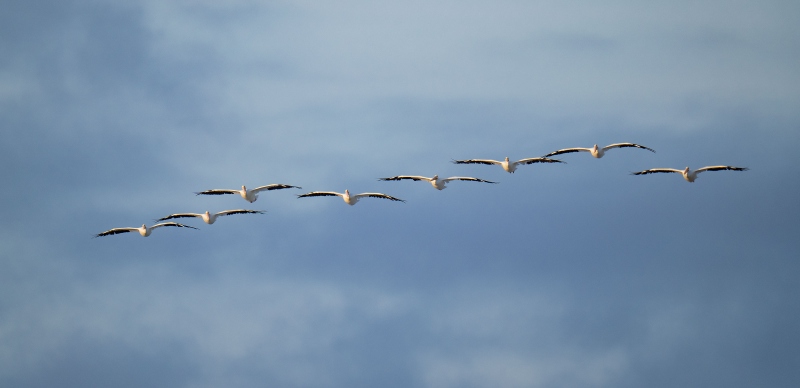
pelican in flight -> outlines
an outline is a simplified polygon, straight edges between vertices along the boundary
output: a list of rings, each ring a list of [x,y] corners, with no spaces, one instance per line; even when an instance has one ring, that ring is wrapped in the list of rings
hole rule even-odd
[[[694,182],[698,174],[705,171],[718,171],[722,170],[741,171],[747,171],[749,168],[729,166],[719,165],[717,166],[711,166],[703,167],[693,171],[688,166],[683,170],[668,168],[660,168],[650,169],[632,173],[632,175],[643,175],[655,173],[680,173],[687,182]]]
[[[191,217],[201,218],[205,223],[210,225],[214,223],[218,217],[231,215],[238,214],[264,214],[264,211],[249,210],[241,209],[234,210],[228,210],[219,212],[212,214],[208,211],[204,213],[180,213],[172,214],[168,216],[160,218],[155,221],[164,221],[172,219],[183,218],[193,218]]]
[[[615,148],[638,148],[648,150],[655,153],[655,151],[648,147],[637,144],[631,143],[616,143],[601,148],[600,149],[596,143],[592,148],[585,148],[579,147],[573,148],[569,148],[558,150],[545,155],[545,157],[549,157],[562,154],[577,152],[590,152],[594,158],[602,158],[607,150]]]
[[[234,194],[238,194],[247,201],[251,203],[255,202],[258,198],[258,194],[262,191],[266,191],[282,189],[295,188],[301,189],[301,187],[283,184],[269,184],[271,185],[260,186],[253,189],[249,190],[243,185],[241,190],[215,189],[194,193],[197,195],[215,195]]]
[[[566,163],[556,159],[550,159],[546,157],[539,157],[522,159],[512,163],[507,156],[504,161],[500,161],[484,159],[454,160],[453,163],[458,164],[476,164],[495,165],[499,165],[507,172],[514,173],[518,165],[525,165],[537,163]]]
[[[154,229],[161,227],[176,227],[196,229],[196,228],[178,223],[174,222],[167,222],[156,224],[148,228],[144,224],[139,228],[134,227],[114,228],[98,234],[93,237],[99,237],[118,234],[132,232],[138,232],[142,237],[147,237],[151,234]]]
[[[494,184],[498,183],[490,181],[472,177],[451,177],[443,179],[439,179],[438,175],[434,175],[432,178],[420,176],[410,176],[400,175],[396,176],[387,178],[380,178],[379,181],[396,181],[403,180],[426,181],[430,182],[432,186],[438,190],[442,190],[446,188],[446,184],[451,181],[457,180],[464,181],[468,181],[481,182]]]
[[[362,198],[367,197],[380,198],[395,201],[405,202],[404,200],[390,196],[386,194],[380,193],[362,193],[355,195],[350,195],[349,190],[345,190],[345,192],[341,193],[329,191],[317,191],[306,193],[307,194],[298,195],[298,198],[310,197],[325,196],[338,196],[342,198],[346,204],[350,205],[354,205]]]

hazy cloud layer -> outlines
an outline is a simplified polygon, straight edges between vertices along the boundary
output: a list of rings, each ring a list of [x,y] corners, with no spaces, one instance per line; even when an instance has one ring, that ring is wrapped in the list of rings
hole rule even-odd
[[[232,1],[142,1],[126,4],[98,1],[16,2],[0,13],[0,160],[5,210],[0,229],[0,386],[242,387],[261,386],[595,387],[753,386],[792,387],[798,380],[797,249],[800,179],[794,148],[800,138],[797,5],[792,2],[481,2],[341,3]],[[568,164],[523,166],[513,175],[495,166],[454,166],[451,159],[536,157],[560,148],[619,142],[642,143],[657,150],[615,149],[598,161],[583,153],[561,156]],[[135,234],[90,238],[111,227],[138,226],[175,212],[219,211],[237,208],[265,209],[267,214],[224,217],[212,226],[185,219],[200,230],[161,228],[145,239]],[[673,173],[631,177],[628,173],[652,167],[695,168],[715,164],[747,166],[748,172],[707,172],[691,185]],[[304,187],[265,193],[252,205],[235,196],[199,197],[193,192],[281,182]],[[367,199],[350,208],[338,198],[294,198],[310,190],[382,191],[408,201],[404,203]],[[501,183],[453,182],[441,193],[422,182],[377,182],[377,178],[400,174],[480,177]]]

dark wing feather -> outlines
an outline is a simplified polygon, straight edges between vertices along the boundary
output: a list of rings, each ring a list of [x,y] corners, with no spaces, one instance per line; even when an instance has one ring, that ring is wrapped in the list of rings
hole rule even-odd
[[[750,169],[742,167],[726,166],[708,166],[699,169],[695,172],[710,171],[718,171],[722,170],[739,171],[746,171]]]
[[[137,230],[134,228],[115,228],[108,230],[98,234],[93,237],[99,237],[118,234],[126,233],[131,232]]]
[[[168,216],[154,220],[157,222],[162,221],[179,218],[184,218],[201,217],[201,215],[200,214],[190,213],[175,213],[177,214],[172,214]]]
[[[517,163],[526,165],[536,163],[567,163],[560,160],[555,159],[551,159],[544,157],[538,157],[536,158],[528,158],[520,160]]]
[[[161,227],[174,227],[189,228],[198,230],[198,228],[174,222],[164,222],[166,223],[161,223],[153,225],[150,229],[155,229]]]
[[[454,176],[456,177],[451,177],[444,179],[445,182],[454,181],[452,180],[471,181],[480,182],[496,184],[497,182],[490,181],[478,178],[470,177],[464,177]]]
[[[301,189],[301,187],[297,186],[290,185],[284,184],[271,184],[269,185],[268,185],[257,187],[252,190],[254,192],[266,191],[283,189],[296,188]]]
[[[654,169],[650,169],[632,173],[630,174],[635,175],[645,175],[655,173],[682,173],[682,171],[681,170],[665,168],[656,168]]]
[[[563,149],[552,152],[544,156],[545,157],[555,156],[557,155],[570,153],[590,151],[589,149],[583,148],[566,148],[568,149]]]
[[[208,190],[200,192],[195,192],[196,195],[215,195],[234,194],[239,194],[239,191],[234,190],[216,189],[211,189],[213,190]]]
[[[424,180],[429,180],[429,178],[420,176],[393,176],[395,177],[383,178],[379,178],[380,181],[390,181],[409,180],[419,181]]]
[[[617,144],[612,144],[602,148],[606,150],[613,148],[638,148],[647,150],[652,152],[655,153],[655,150],[645,146],[633,143],[615,143]]]
[[[453,160],[452,162],[456,164],[477,164],[492,165],[499,164],[500,162],[492,160],[474,159],[471,159],[467,160]]]
[[[219,216],[224,216],[238,214],[263,214],[266,212],[264,211],[249,210],[243,209],[238,209],[234,210],[229,210],[223,211],[218,213]]]
[[[381,198],[386,199],[388,199],[394,201],[404,202],[406,201],[386,194],[380,193],[361,193],[354,196],[358,198],[365,197]]]
[[[310,193],[303,194],[296,196],[299,198],[309,197],[328,196],[340,196],[340,194],[332,192],[308,192]]]

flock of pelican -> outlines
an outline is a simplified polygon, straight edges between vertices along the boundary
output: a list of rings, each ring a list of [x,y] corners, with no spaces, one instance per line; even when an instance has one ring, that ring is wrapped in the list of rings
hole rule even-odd
[[[553,156],[578,152],[588,152],[595,158],[602,158],[607,150],[618,148],[636,148],[656,152],[651,148],[632,143],[616,143],[600,148],[596,144],[591,148],[585,148],[579,147],[562,149],[549,153],[542,157],[527,158],[511,162],[508,157],[501,161],[485,159],[452,160],[456,164],[472,164],[499,165],[505,172],[514,173],[518,166],[540,163],[566,163],[560,160],[549,158]],[[157,219],[155,224],[149,227],[144,224],[140,227],[130,227],[114,228],[95,235],[97,237],[133,232],[137,232],[144,237],[148,237],[154,229],[164,227],[197,228],[175,222],[160,222],[180,218],[198,218],[210,225],[214,223],[218,217],[241,214],[265,214],[262,210],[234,209],[213,213],[207,211],[203,213],[176,213]],[[682,175],[685,180],[691,183],[695,181],[699,173],[706,171],[745,171],[749,168],[723,165],[715,165],[692,170],[688,166],[684,170],[669,168],[655,168],[632,173],[632,175],[645,175],[657,173],[677,173]],[[249,190],[243,185],[240,190],[228,189],[213,189],[194,193],[198,195],[216,195],[237,194],[250,203],[256,202],[259,192],[294,188],[303,189],[298,186],[283,184],[270,184]],[[355,205],[361,198],[376,198],[402,202],[406,201],[383,193],[373,192],[368,192],[357,194],[351,194],[347,189],[343,193],[328,191],[314,191],[296,196],[299,198],[331,196],[340,196],[347,205]],[[400,175],[379,179],[379,181],[398,181],[402,180],[427,181],[437,190],[442,190],[446,188],[446,184],[452,181],[467,181],[493,184],[498,183],[478,178],[457,176],[442,179],[437,175],[429,177],[410,175]]]

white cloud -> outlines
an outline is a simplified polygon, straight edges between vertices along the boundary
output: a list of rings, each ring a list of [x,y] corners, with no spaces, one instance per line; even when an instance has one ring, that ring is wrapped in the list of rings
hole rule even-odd
[[[230,367],[245,362],[262,362],[277,375],[287,379],[301,379],[301,384],[312,383],[335,370],[321,370],[312,378],[304,373],[319,355],[331,353],[336,342],[357,336],[360,326],[406,314],[410,305],[408,296],[387,294],[377,290],[341,287],[333,284],[258,277],[234,272],[203,280],[183,276],[163,264],[133,265],[107,274],[104,279],[84,280],[73,271],[61,271],[64,278],[57,294],[47,286],[47,276],[23,289],[30,297],[13,297],[0,322],[0,359],[3,365],[0,374],[31,372],[52,357],[67,351],[63,346],[76,337],[99,343],[120,344],[143,354],[156,354],[177,345],[192,352],[197,363],[216,366],[208,369],[210,379],[229,378]],[[307,359],[297,364],[292,359]]]
[[[522,352],[489,348],[473,351],[445,354],[427,355],[421,358],[420,363],[426,386],[433,387],[483,387],[492,386],[515,387],[589,386],[606,386],[611,384],[625,372],[628,364],[628,356],[620,350],[612,350],[597,352],[579,350],[554,352],[538,351]]]

